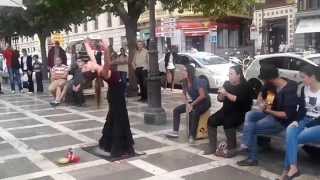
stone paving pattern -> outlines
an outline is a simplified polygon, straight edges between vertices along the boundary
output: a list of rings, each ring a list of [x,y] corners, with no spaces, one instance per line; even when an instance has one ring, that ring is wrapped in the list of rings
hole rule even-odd
[[[259,166],[246,168],[236,166],[236,162],[244,157],[240,156],[230,159],[224,159],[213,156],[204,156],[200,154],[207,148],[208,140],[198,140],[195,145],[188,145],[185,130],[185,117],[182,118],[181,136],[177,139],[167,139],[164,134],[172,129],[172,109],[182,102],[181,90],[174,90],[173,92],[164,90],[162,96],[164,108],[167,113],[167,123],[161,126],[149,125],[144,124],[142,111],[146,108],[146,104],[138,103],[136,98],[128,98],[127,104],[132,131],[134,135],[136,150],[146,152],[146,155],[116,162],[109,162],[82,150],[81,148],[95,146],[100,136],[108,106],[105,99],[100,107],[95,106],[93,97],[88,97],[87,107],[60,106],[53,109],[48,103],[51,99],[49,95],[45,94],[29,96],[25,94],[14,95],[8,94],[0,96],[0,179],[15,180],[23,180],[27,179],[38,180],[71,180],[75,179],[84,180],[100,180],[104,179],[117,180],[135,180],[139,179],[150,180],[215,180],[232,180],[236,179],[243,180],[253,180],[274,179],[281,173],[284,154],[283,145],[279,146],[279,142],[273,142],[273,149],[260,155]],[[297,179],[309,180],[320,179],[320,163],[311,161],[305,154],[301,153],[300,163],[304,174]],[[64,156],[70,146],[81,156],[81,162],[65,166],[57,164],[57,159]],[[212,94],[212,114],[221,106]],[[219,139],[224,140],[223,131],[219,128]]]

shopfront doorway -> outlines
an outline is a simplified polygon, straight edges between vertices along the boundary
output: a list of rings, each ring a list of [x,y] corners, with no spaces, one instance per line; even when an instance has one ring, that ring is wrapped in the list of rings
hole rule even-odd
[[[272,20],[266,22],[268,29],[268,48],[270,53],[278,53],[279,51],[279,46],[281,43],[282,42],[285,44],[287,44],[287,18],[282,19]]]
[[[197,49],[199,51],[204,51],[205,49],[205,43],[204,45],[205,37],[203,36],[187,36],[186,39],[186,50],[189,51],[193,48]]]

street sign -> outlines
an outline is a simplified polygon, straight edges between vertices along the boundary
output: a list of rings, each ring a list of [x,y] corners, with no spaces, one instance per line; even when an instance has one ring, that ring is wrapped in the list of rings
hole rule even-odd
[[[209,42],[211,43],[215,43],[213,44],[217,43],[217,32],[215,31],[213,32],[212,32],[209,38]]]

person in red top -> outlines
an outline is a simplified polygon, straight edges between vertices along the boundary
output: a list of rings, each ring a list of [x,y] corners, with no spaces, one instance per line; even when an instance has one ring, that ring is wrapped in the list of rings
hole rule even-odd
[[[20,74],[19,70],[20,66],[18,59],[19,57],[19,53],[18,51],[16,52],[13,50],[9,44],[7,44],[6,49],[3,53],[6,61],[7,71],[8,69],[9,78],[11,86],[11,89],[12,93],[15,93],[15,82],[16,82],[20,92],[22,91],[22,87]]]

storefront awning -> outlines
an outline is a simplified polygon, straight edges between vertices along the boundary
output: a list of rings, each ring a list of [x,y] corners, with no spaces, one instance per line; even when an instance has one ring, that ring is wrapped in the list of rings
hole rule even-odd
[[[207,30],[186,30],[188,31],[184,31],[185,36],[203,36],[209,34],[209,31]]]
[[[311,18],[307,19],[300,19],[300,21],[299,22],[295,33],[299,34],[300,33],[311,33],[320,32],[320,18]]]

